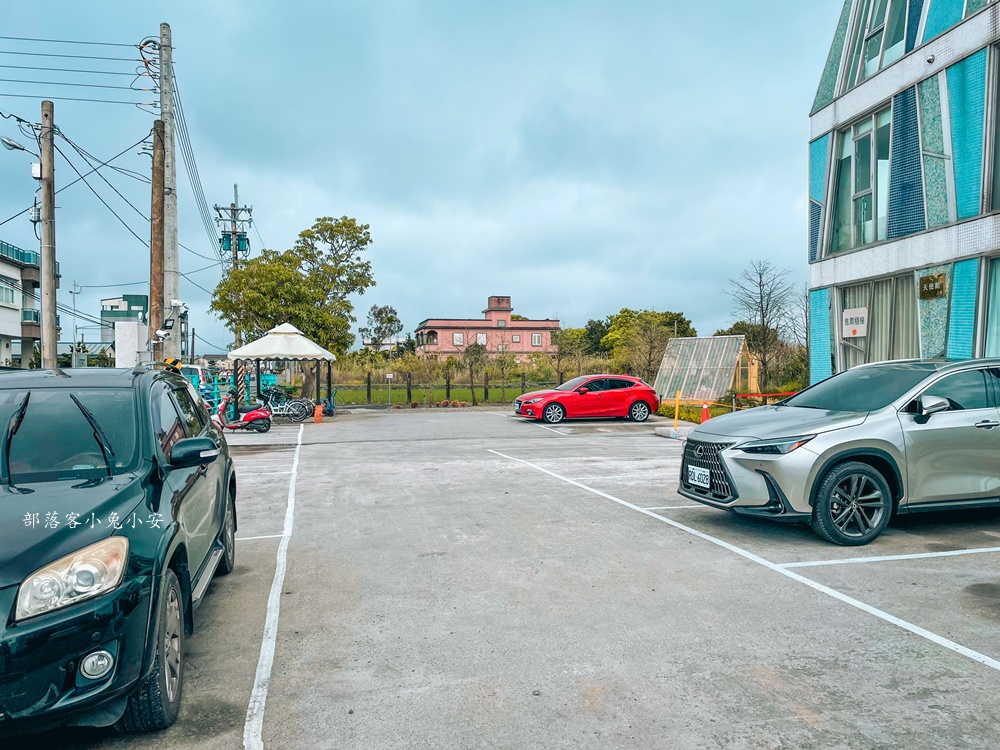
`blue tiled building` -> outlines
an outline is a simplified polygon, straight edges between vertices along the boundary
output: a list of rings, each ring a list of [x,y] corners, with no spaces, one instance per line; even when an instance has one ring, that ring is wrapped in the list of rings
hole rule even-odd
[[[808,251],[810,266],[809,319],[810,369],[812,382],[863,362],[916,357],[1000,356],[1000,13],[998,0],[845,0],[811,114]]]

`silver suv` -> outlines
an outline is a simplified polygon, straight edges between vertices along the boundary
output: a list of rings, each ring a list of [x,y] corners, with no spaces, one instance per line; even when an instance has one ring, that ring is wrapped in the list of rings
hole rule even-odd
[[[892,513],[1000,506],[1000,358],[952,362],[941,360],[909,360],[862,365],[831,377],[779,403],[714,418],[694,429],[684,445],[679,494],[711,506],[775,520],[807,521],[822,538],[839,545],[863,545],[875,539],[885,528]]]

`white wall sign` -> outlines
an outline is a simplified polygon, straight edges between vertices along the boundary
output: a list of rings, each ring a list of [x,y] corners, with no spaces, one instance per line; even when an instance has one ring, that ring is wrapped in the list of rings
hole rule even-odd
[[[392,373],[387,373],[386,375],[386,379],[388,380],[392,380],[394,378],[394,374]]]
[[[867,333],[868,317],[868,307],[843,309],[842,320],[842,338],[846,338],[866,337]]]

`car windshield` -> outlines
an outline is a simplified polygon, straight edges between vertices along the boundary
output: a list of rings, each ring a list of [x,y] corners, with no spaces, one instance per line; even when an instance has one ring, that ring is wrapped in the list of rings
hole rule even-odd
[[[906,363],[859,367],[841,373],[821,382],[782,402],[786,406],[850,412],[868,412],[880,409],[891,403],[936,370],[935,365],[928,363]]]
[[[15,484],[70,479],[91,479],[108,476],[108,464],[94,429],[83,412],[74,401],[71,394],[90,412],[112,448],[111,473],[118,474],[133,469],[138,457],[135,398],[132,389],[123,388],[85,389],[32,389],[20,426],[11,439],[9,461],[11,478]],[[23,402],[28,392],[23,389],[0,390],[0,435],[4,434],[12,416]]]
[[[564,391],[572,391],[583,385],[591,376],[582,376],[570,380],[556,387],[555,390]]]

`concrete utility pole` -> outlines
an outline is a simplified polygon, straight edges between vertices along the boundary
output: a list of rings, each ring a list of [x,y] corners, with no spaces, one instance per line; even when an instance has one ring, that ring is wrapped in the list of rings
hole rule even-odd
[[[149,314],[148,321],[150,331],[154,332],[163,325],[164,278],[164,188],[165,174],[164,121],[156,120],[153,126],[153,144],[151,206],[150,270]],[[163,347],[161,343],[154,343],[152,347],[152,361],[163,361]]]
[[[54,151],[54,119],[53,102],[46,100],[41,103],[41,123],[39,136],[41,176],[40,184],[41,200],[41,358],[43,368],[57,368],[56,279]]]
[[[234,197],[233,201],[228,209],[215,204],[214,209],[218,214],[216,221],[224,226],[228,218],[229,225],[228,231],[232,255],[232,270],[238,269],[240,257],[241,245],[249,253],[249,241],[245,230],[252,224],[252,207],[239,206],[238,185],[234,183]],[[235,361],[233,368],[233,382],[237,392],[237,404],[241,402],[243,397],[245,388],[242,365],[239,361]],[[243,341],[241,328],[237,325],[234,329],[234,340],[236,348],[242,347]],[[246,218],[241,218],[245,212]]]
[[[162,317],[175,319],[172,334],[167,337],[162,346],[162,356],[180,358],[181,352],[180,327],[179,317],[181,310],[172,306],[173,300],[180,300],[176,176],[174,98],[171,30],[169,24],[163,22],[160,26],[160,99],[161,118],[164,124],[164,170],[163,257]],[[151,328],[161,326],[164,320],[151,318]]]

